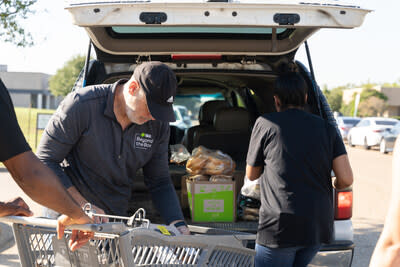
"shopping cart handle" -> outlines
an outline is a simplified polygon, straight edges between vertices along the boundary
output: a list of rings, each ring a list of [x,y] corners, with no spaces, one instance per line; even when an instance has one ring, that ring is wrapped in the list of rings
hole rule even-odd
[[[0,222],[11,223],[21,224],[28,225],[32,225],[44,227],[55,228],[57,227],[57,220],[46,218],[32,217],[12,216],[7,216],[3,217],[0,217]]]
[[[67,230],[75,230],[90,231],[104,233],[121,233],[127,231],[127,228],[124,223],[120,222],[111,222],[113,223],[93,224],[89,224],[71,225],[66,227]],[[53,219],[45,218],[32,217],[12,216],[7,216],[3,217],[0,217],[0,222],[12,223],[37,226],[43,227],[54,228],[58,227],[57,226],[57,220]]]

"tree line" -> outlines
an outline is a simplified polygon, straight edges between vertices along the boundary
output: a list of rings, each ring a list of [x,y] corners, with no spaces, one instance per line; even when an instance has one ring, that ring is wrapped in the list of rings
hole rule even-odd
[[[326,87],[322,90],[332,110],[339,112],[344,116],[353,116],[354,113],[356,97],[357,93],[354,93],[351,101],[347,103],[343,102],[343,94],[344,90],[349,89],[358,88],[362,88],[360,95],[360,100],[357,111],[357,116],[365,117],[372,116],[382,116],[388,108],[387,102],[388,98],[384,93],[380,92],[374,88],[378,86],[385,87],[393,87],[400,88],[400,78],[396,82],[392,83],[384,83],[380,84],[376,83],[366,82],[359,85],[352,84],[348,84],[341,86],[336,87],[330,90]]]

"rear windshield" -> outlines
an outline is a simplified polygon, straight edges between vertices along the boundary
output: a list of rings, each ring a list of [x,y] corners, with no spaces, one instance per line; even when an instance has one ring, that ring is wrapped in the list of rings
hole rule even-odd
[[[360,120],[356,119],[343,119],[344,124],[348,124],[353,125],[353,126],[357,124]]]
[[[392,126],[396,124],[398,122],[392,121],[386,121],[382,120],[378,120],[374,123],[376,123],[376,125],[381,125]]]
[[[154,26],[150,27],[142,26],[113,26],[106,29],[113,38],[131,38],[139,36],[143,38],[157,38],[162,36],[164,38],[172,38],[178,36],[181,38],[209,38],[223,35],[226,36],[231,36],[237,38],[249,38],[249,37],[257,39],[271,39],[273,28],[263,27],[221,27],[199,26],[194,27],[184,26],[178,26],[174,27],[168,26]],[[282,39],[287,38],[294,29],[282,28],[276,28],[277,39]]]
[[[116,33],[124,34],[141,33],[238,33],[243,34],[247,33],[260,34],[272,34],[272,28],[258,27],[187,27],[183,26],[171,27],[154,27],[132,26],[116,26],[111,29]],[[288,28],[277,28],[277,34],[285,32]]]
[[[215,93],[217,94],[210,94],[188,95],[176,95],[176,97],[174,100],[174,104],[177,105],[185,106],[187,109],[187,115],[190,116],[190,117],[192,121],[192,125],[196,125],[199,123],[198,118],[198,116],[200,108],[205,102],[215,100],[225,100],[224,96],[220,93]]]

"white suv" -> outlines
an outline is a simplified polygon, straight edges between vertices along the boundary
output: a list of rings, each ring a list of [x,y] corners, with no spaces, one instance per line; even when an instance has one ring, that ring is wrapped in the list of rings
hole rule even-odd
[[[144,1],[110,1],[77,0],[68,2],[66,9],[71,13],[74,23],[85,28],[91,40],[97,60],[87,61],[86,70],[81,73],[76,86],[103,83],[111,83],[123,77],[129,77],[136,66],[144,61],[157,60],[166,63],[175,71],[178,81],[178,98],[194,97],[200,99],[210,95],[219,95],[218,102],[213,102],[200,108],[199,125],[189,128],[184,134],[192,148],[207,141],[209,146],[220,149],[234,156],[239,170],[243,172],[251,128],[256,118],[261,114],[275,111],[273,100],[273,84],[282,64],[293,61],[298,48],[313,34],[322,28],[339,28],[348,29],[360,26],[369,10],[363,9],[352,4],[342,4],[338,1],[313,1],[309,2],[293,1],[244,0],[220,1],[187,1],[183,0],[167,1],[154,0]],[[352,188],[340,192],[336,192],[332,199],[335,206],[335,239],[333,243],[324,245],[311,265],[316,266],[351,266],[353,254],[352,203]],[[318,115],[336,125],[335,120],[324,96],[315,82],[312,69],[308,70],[301,62],[296,62],[309,87],[307,109],[311,113]],[[215,223],[213,226],[253,232],[257,231],[257,223],[239,222],[220,224]],[[180,188],[180,180],[186,169],[178,170],[171,165],[171,174],[178,192]],[[143,203],[138,197],[141,192],[135,192],[136,202],[149,208],[147,196],[143,196]]]

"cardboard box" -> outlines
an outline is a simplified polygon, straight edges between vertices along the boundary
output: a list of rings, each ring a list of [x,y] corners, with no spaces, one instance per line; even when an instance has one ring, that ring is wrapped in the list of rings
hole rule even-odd
[[[188,199],[191,216],[193,222],[234,222],[236,219],[236,181],[222,182],[194,181],[186,180]]]

